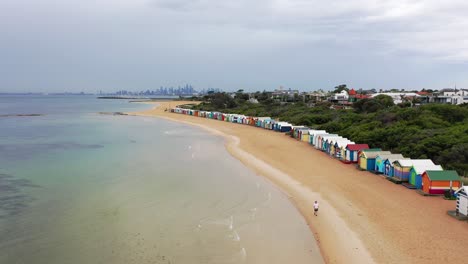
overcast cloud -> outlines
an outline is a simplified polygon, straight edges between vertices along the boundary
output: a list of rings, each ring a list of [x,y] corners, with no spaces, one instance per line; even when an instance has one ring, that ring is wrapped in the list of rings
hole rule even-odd
[[[369,0],[249,0],[47,0],[0,0],[0,91],[113,91],[119,89],[135,90],[152,89],[162,86],[175,86],[191,83],[197,88],[217,87],[227,90],[243,89],[252,91],[276,88],[281,85],[302,90],[330,89],[339,84],[345,83],[354,88],[388,88],[409,89],[457,87],[468,87],[468,1],[454,0],[441,1]]]

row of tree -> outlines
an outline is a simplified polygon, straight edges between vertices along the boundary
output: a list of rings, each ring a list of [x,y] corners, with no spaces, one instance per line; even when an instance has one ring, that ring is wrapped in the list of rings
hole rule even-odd
[[[460,175],[467,175],[468,171],[468,105],[461,105],[429,104],[416,107],[408,107],[408,105],[394,105],[392,98],[382,95],[369,99],[363,99],[353,104],[353,110],[332,110],[329,103],[319,103],[312,107],[303,102],[289,103],[276,102],[265,94],[259,93],[257,98],[260,103],[252,103],[248,101],[248,97],[242,96],[233,97],[225,93],[218,93],[211,95],[195,108],[201,110],[243,114],[250,116],[267,116],[298,125],[305,125],[312,128],[323,129],[329,132],[339,134],[357,143],[366,143],[373,147],[377,147],[415,159],[432,159],[435,163],[440,164],[446,169],[456,169]]]

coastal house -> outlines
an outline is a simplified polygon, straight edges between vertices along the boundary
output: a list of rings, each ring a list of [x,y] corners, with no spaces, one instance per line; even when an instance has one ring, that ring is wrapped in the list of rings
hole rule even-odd
[[[290,136],[294,138],[296,138],[296,135],[299,133],[297,132],[299,129],[303,129],[307,127],[303,126],[292,126],[291,132]]]
[[[304,128],[299,128],[295,130],[295,133],[294,138],[295,138],[299,140],[301,139],[301,136],[303,131],[307,131],[311,129],[308,127],[302,127]]]
[[[268,119],[263,120],[263,123],[262,128],[266,129],[270,129],[269,128],[271,124],[274,120],[270,118]]]
[[[322,134],[316,134],[317,138],[314,145],[316,149],[322,150],[323,146],[323,144],[327,137],[337,137],[338,135],[339,134],[334,134],[324,133]],[[325,137],[325,140],[324,139]]]
[[[393,162],[393,177],[398,180],[403,181],[408,181],[409,179],[410,171],[413,164],[413,160],[411,159],[400,159]]]
[[[334,147],[334,143],[338,140],[342,139],[346,139],[340,136],[336,136],[338,137],[332,137],[326,138],[323,144],[322,151],[323,151],[328,154],[331,152],[333,147]]]
[[[237,123],[242,124],[243,124],[245,120],[247,117],[243,115],[239,115],[237,121]]]
[[[274,125],[276,126],[275,130],[279,132],[287,132],[291,131],[292,127],[292,124],[285,122],[279,122]]]
[[[324,130],[309,130],[309,144],[314,145],[314,137],[317,133],[318,134],[328,133]]]
[[[310,130],[303,131],[301,132],[301,136],[300,140],[304,142],[307,142],[308,143],[310,138],[310,134],[311,130],[312,132],[316,130],[308,129]]]
[[[384,164],[384,169],[383,174],[388,177],[393,177],[394,175],[394,162],[400,159],[403,159],[408,160],[408,158],[404,158],[396,157],[398,158],[389,157],[385,159]]]
[[[416,93],[412,92],[389,92],[387,93],[376,93],[371,95],[371,98],[373,98],[379,95],[385,95],[391,97],[393,100],[394,104],[398,104],[403,102],[405,100],[410,100],[421,96]]]
[[[460,188],[461,184],[461,180],[456,171],[452,170],[448,170],[436,171],[426,170],[422,175],[422,191],[427,194],[432,194],[443,195],[445,191],[450,190],[456,191]]]
[[[347,91],[346,90],[342,90],[340,93],[336,93],[333,95],[328,99],[331,103],[338,104],[348,104],[349,99],[349,95]]]
[[[379,174],[385,174],[386,170],[385,161],[391,158],[395,160],[400,159],[406,159],[400,154],[380,154],[382,155],[378,155],[375,160],[375,167],[374,171]]]
[[[393,162],[393,177],[398,180],[402,181],[407,182],[409,181],[411,185],[417,186],[416,181],[417,175],[421,175],[425,170],[431,170],[429,169],[438,170],[442,169],[440,166],[436,165],[429,159],[398,159]],[[413,176],[411,180],[410,177],[413,169]],[[418,183],[422,179],[418,178]],[[417,185],[420,186],[420,183]]]
[[[468,186],[464,186],[460,188],[456,193],[457,200],[456,201],[456,211],[460,214],[464,216],[468,216]]]
[[[413,164],[410,170],[409,179],[409,184],[413,185],[414,186],[418,189],[422,189],[422,174],[426,171],[430,170],[431,171],[441,171],[444,169],[439,165],[437,165],[433,163],[431,159],[428,159],[424,160],[413,160]]]
[[[256,117],[250,117],[248,121],[247,125],[254,126],[255,126],[255,121],[256,123],[255,118]]]
[[[244,116],[244,118],[242,120],[242,124],[247,125],[250,119],[250,117],[248,116]]]
[[[377,156],[385,154],[393,154],[389,151],[374,151],[371,149],[369,150],[362,150],[359,155],[359,168],[363,170],[372,171],[376,170],[375,169],[375,160]]]
[[[357,163],[358,161],[359,151],[365,150],[370,148],[369,147],[368,144],[348,144],[345,148],[345,155],[343,156],[345,164],[346,163]]]
[[[325,152],[328,150],[329,144],[332,142],[330,141],[336,139],[340,139],[344,138],[336,134],[331,134],[329,135],[325,135],[321,136],[321,145],[319,149]]]
[[[273,127],[276,121],[272,119],[266,121],[266,126],[265,128],[269,130],[273,130]]]
[[[312,141],[312,145],[317,149],[319,148],[319,139],[320,139],[322,135],[327,135],[331,133],[326,132],[320,133],[320,132],[318,133],[314,133]]]
[[[458,104],[468,103],[468,90],[466,89],[442,89],[439,94],[436,95],[430,98],[429,97],[429,102],[460,105]]]
[[[278,131],[279,125],[283,123],[287,123],[288,122],[275,121],[272,126],[272,130],[277,131]]]
[[[346,138],[339,138],[337,139],[329,139],[327,144],[326,153],[334,157],[336,153],[337,149],[337,144],[339,141],[341,147],[343,143],[344,144],[347,144],[353,142]]]
[[[310,130],[310,128],[306,127],[302,127],[304,128],[299,128],[294,131],[294,138],[295,138],[299,140],[301,140],[302,134],[304,132]]]
[[[267,119],[269,120],[265,120],[264,128],[270,130],[271,130],[272,126],[275,121],[274,119]]]
[[[268,117],[258,117],[256,121],[256,126],[259,127],[264,127],[264,122],[265,120],[269,120],[272,118]]]
[[[332,152],[331,150],[330,155],[334,156],[336,158],[341,160],[344,156],[345,158],[346,147],[351,144],[355,144],[355,142],[353,142],[347,139],[342,139],[344,140],[336,140],[333,147]]]

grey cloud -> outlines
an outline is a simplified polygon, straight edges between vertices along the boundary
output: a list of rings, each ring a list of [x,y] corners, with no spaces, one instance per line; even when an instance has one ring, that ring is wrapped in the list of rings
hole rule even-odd
[[[350,0],[346,1],[290,0],[225,1],[217,0],[120,0],[44,1],[20,0],[0,3],[0,8],[7,14],[0,17],[0,30],[5,33],[0,37],[0,69],[7,76],[0,81],[0,91],[7,89],[28,90],[39,86],[45,89],[86,89],[90,90],[143,89],[189,82],[199,87],[215,86],[227,89],[246,88],[253,90],[271,89],[280,85],[291,86],[304,89],[329,88],[337,83],[346,82],[357,87],[408,88],[414,87],[439,88],[456,82],[468,84],[468,79],[463,76],[468,58],[468,19],[464,15],[468,9],[465,1]]]

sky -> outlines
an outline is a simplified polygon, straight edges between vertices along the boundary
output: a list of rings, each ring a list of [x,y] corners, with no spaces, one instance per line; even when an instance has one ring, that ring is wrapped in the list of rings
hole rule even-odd
[[[191,84],[197,89],[220,88],[227,91],[242,89],[249,91],[273,90],[279,87],[306,90],[330,89],[342,83],[357,89],[438,89],[450,87],[468,88],[468,1],[464,0],[391,0],[150,0],[0,0],[0,92],[53,92],[143,90]]]

